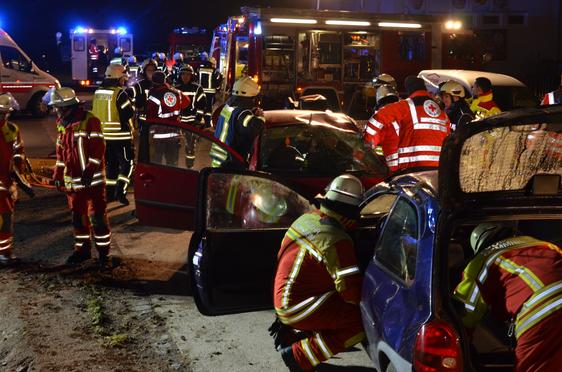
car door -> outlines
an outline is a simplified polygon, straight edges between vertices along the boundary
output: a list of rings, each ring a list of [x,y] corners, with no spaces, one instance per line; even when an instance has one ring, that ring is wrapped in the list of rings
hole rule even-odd
[[[272,176],[264,173],[213,168],[204,170],[201,175],[196,229],[191,239],[188,260],[192,291],[199,311],[206,315],[216,315],[272,308],[273,284],[278,252],[285,232],[297,218],[314,208],[309,201],[289,187],[278,181]]]
[[[218,146],[228,153],[233,164],[245,168],[246,164],[242,157],[225,144],[214,138],[213,133],[205,132],[191,125],[175,121],[154,119],[142,122],[139,139],[139,154],[134,177],[136,213],[139,222],[144,225],[165,227],[192,230],[194,226],[194,217],[199,176],[201,170],[212,165],[210,154],[211,146]]]
[[[5,91],[10,92],[14,97],[22,106],[24,109],[29,98],[29,94],[33,88],[33,79],[31,71],[32,67],[31,61],[28,60],[18,49],[13,46],[5,45],[0,45],[0,58],[3,66],[1,72],[2,89]]]

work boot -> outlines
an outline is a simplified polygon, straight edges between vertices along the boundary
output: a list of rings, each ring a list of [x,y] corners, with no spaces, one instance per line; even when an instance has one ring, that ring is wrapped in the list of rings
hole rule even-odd
[[[20,262],[19,258],[18,258],[12,253],[8,253],[10,254],[0,254],[0,266],[11,266]]]
[[[75,250],[66,260],[66,264],[72,266],[78,265],[83,262],[87,260],[91,259],[91,254],[90,250],[86,250],[78,251]]]
[[[126,194],[119,194],[117,197],[117,201],[122,204],[122,205],[127,206],[130,204],[126,196]]]
[[[298,363],[294,357],[292,349],[292,346],[289,346],[280,350],[283,361],[288,368],[290,372],[304,372],[304,370],[300,367]]]
[[[110,262],[107,250],[106,252],[98,252],[98,267],[101,269],[105,269],[110,267]]]

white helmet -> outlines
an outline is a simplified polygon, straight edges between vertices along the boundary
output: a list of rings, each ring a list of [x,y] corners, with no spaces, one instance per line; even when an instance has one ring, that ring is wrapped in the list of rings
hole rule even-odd
[[[164,52],[160,52],[159,54],[159,58],[161,61],[165,61],[166,59],[166,54]]]
[[[465,96],[465,90],[462,85],[455,81],[451,80],[450,80],[446,82],[446,83],[442,85],[440,89],[440,93],[445,93],[449,94],[453,96],[464,98]]]
[[[345,174],[334,178],[326,190],[325,199],[332,201],[350,205],[353,206],[358,206],[362,200],[362,196],[364,192],[364,188],[360,180],[356,176]]]
[[[51,88],[45,95],[43,99],[48,105],[58,107],[65,107],[74,105],[80,103],[73,89],[66,87],[62,87],[60,88]]]
[[[260,88],[258,84],[254,80],[249,77],[242,77],[235,82],[232,91],[233,96],[250,97],[255,97],[260,93]]]
[[[2,93],[4,94],[0,94],[0,112],[10,112],[15,110],[19,110],[19,108],[20,108],[18,103],[12,95],[11,93]]]
[[[123,77],[127,77],[126,69],[123,65],[117,64],[110,64],[107,68],[105,72],[105,77],[108,79],[119,79]]]
[[[380,85],[387,84],[392,86],[397,89],[397,84],[395,78],[388,74],[383,73],[383,74],[378,75],[373,81],[375,85]]]
[[[182,53],[181,52],[177,52],[175,53],[174,53],[173,57],[174,61],[179,61],[183,60],[184,57]]]
[[[399,95],[395,88],[391,85],[389,84],[385,84],[378,87],[378,88],[376,92],[376,101],[378,102],[383,99],[387,97],[392,96],[399,97]]]

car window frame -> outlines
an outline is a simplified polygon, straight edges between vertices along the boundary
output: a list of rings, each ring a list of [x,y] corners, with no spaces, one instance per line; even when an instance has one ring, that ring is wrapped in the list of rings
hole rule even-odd
[[[29,73],[32,68],[32,64],[31,60],[24,55],[19,49],[13,46],[7,45],[0,45],[0,59],[2,63],[3,68],[18,72]],[[8,49],[12,49],[21,59],[18,59],[18,62],[23,60],[26,64],[27,69],[22,69],[20,64],[20,68],[16,69],[11,66],[12,58],[10,61],[10,67],[7,66],[8,61],[6,59],[4,51]]]
[[[392,279],[403,287],[410,288],[414,286],[416,282],[417,276],[409,283],[403,278],[386,266],[386,264],[377,259],[376,250],[380,243],[388,227],[389,218],[395,210],[400,200],[404,200],[408,205],[414,209],[416,216],[417,236],[416,265],[417,267],[420,249],[420,240],[422,232],[421,226],[422,222],[422,219],[420,215],[420,210],[414,201],[406,196],[404,193],[399,193],[392,207],[386,217],[382,227],[381,232],[375,244],[375,249],[374,247],[375,254],[373,255],[372,262],[380,269],[392,278]]]

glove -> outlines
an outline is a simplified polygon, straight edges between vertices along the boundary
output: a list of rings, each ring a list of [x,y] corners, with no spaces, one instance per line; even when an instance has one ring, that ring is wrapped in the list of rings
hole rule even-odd
[[[93,170],[90,168],[86,168],[83,172],[82,176],[81,177],[81,182],[85,187],[89,187],[91,185],[93,177]]]
[[[290,346],[294,343],[298,341],[307,337],[306,333],[297,331],[289,326],[284,324],[276,317],[275,321],[272,323],[268,329],[270,336],[273,338],[276,351],[279,351],[284,348]]]

